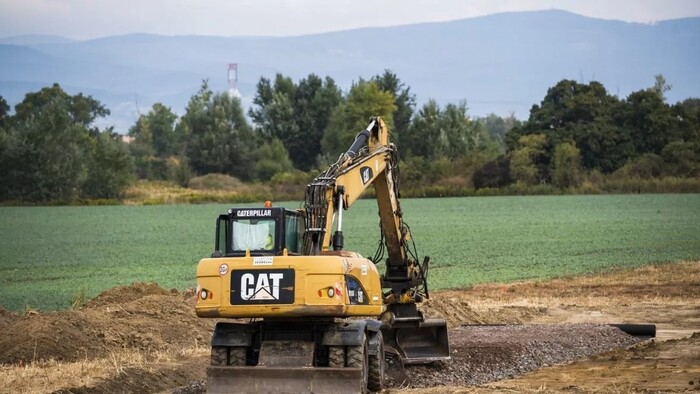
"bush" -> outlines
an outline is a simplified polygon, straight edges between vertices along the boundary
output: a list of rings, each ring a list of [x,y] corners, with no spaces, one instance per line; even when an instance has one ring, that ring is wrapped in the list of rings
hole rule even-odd
[[[650,153],[646,153],[632,160],[616,171],[612,174],[612,178],[620,180],[625,179],[634,178],[649,179],[658,177],[662,175],[664,166],[663,159],[658,155]]]
[[[485,163],[473,173],[473,184],[476,189],[489,188],[498,188],[503,187],[511,183],[509,156],[503,155],[496,159]]]
[[[419,185],[423,184],[425,176],[428,171],[428,165],[425,159],[420,156],[414,156],[399,162],[400,174],[400,179],[403,184],[408,185]]]
[[[674,176],[687,177],[700,176],[700,144],[696,144],[680,141],[675,141],[666,145],[663,149],[661,153],[669,173]]]
[[[313,180],[314,176],[310,173],[297,170],[276,173],[271,179],[270,184],[272,188],[272,193],[271,198],[274,200],[300,200],[304,198],[307,183],[308,184]]]
[[[574,187],[579,185],[581,181],[581,162],[580,151],[572,143],[563,143],[556,146],[554,152],[554,168],[552,174],[552,183],[557,186],[563,188]]]
[[[219,174],[209,174],[193,178],[189,181],[188,186],[190,189],[201,190],[232,191],[236,191],[242,193],[248,193],[248,186],[238,179],[229,175]]]
[[[189,167],[189,163],[186,157],[171,156],[167,159],[168,175],[168,180],[174,181],[179,185],[183,187],[187,187],[191,178],[191,172]]]
[[[643,179],[641,178],[623,178],[621,179],[609,178],[604,181],[602,187],[603,191],[607,193],[696,193],[700,192],[700,179],[696,178],[686,178],[664,177],[662,178]]]

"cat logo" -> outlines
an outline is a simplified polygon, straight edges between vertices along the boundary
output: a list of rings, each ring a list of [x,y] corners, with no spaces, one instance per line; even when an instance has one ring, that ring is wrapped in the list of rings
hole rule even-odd
[[[366,166],[360,168],[360,173],[363,184],[366,184],[371,180],[373,176],[373,172],[371,168]]]
[[[279,300],[279,290],[280,282],[283,277],[283,273],[272,273],[268,274],[264,273],[259,274],[256,279],[252,273],[246,273],[241,276],[241,298],[244,300]]]
[[[248,270],[244,271],[238,270],[232,271],[231,276],[231,292],[230,301],[232,305],[257,304],[291,304],[294,300],[294,270],[290,269],[279,269],[275,270]]]

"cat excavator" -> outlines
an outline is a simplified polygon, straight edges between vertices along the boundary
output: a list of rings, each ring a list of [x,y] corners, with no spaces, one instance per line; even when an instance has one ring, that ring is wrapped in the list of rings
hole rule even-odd
[[[381,390],[388,370],[401,369],[404,364],[433,362],[450,359],[447,325],[444,319],[426,319],[416,305],[429,296],[427,281],[429,257],[419,261],[408,225],[404,221],[399,202],[398,149],[389,139],[389,131],[382,118],[376,117],[356,137],[350,148],[332,165],[307,185],[303,209],[293,210],[273,206],[231,208],[216,220],[215,250],[211,257],[202,259],[197,266],[196,314],[200,317],[217,319],[211,343],[211,362],[207,372],[207,391],[211,393],[256,392],[355,393]],[[379,213],[380,241],[377,253],[370,259],[344,249],[343,214],[371,185],[374,189]],[[377,264],[384,264],[384,273],[380,275]]]

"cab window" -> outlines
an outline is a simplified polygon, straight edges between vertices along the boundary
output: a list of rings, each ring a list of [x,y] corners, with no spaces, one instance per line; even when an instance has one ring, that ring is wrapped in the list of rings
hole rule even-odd
[[[258,250],[273,250],[275,243],[275,219],[234,219],[232,222],[232,251]]]
[[[288,215],[285,219],[285,247],[289,253],[299,253],[300,247],[300,241],[301,239],[299,235],[300,231],[300,221],[298,216]]]

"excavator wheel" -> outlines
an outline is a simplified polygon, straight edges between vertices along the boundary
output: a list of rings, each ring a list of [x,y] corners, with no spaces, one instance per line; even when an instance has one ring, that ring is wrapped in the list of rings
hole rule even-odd
[[[235,346],[230,348],[229,357],[228,361],[228,365],[235,366],[246,366],[246,347]]]
[[[346,366],[349,367],[362,369],[361,386],[363,388],[363,392],[367,390],[368,386],[368,362],[367,341],[366,336],[362,339],[362,344],[357,346],[347,346],[347,359]]]
[[[329,346],[329,367],[333,367],[340,368],[345,367],[345,350],[343,346]]]
[[[367,386],[370,391],[377,392],[381,390],[383,384],[384,368],[384,351],[382,333],[378,331],[378,341],[380,345],[380,349],[376,355],[368,355],[368,382]]]
[[[213,366],[227,366],[228,353],[227,355],[228,350],[226,346],[212,346],[211,351],[211,359],[210,364]]]

